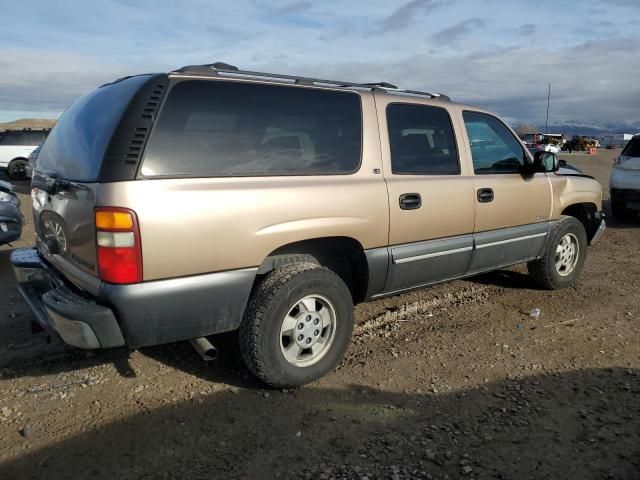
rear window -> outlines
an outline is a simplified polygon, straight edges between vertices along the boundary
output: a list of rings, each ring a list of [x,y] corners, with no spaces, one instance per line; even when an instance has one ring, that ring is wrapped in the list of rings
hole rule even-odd
[[[397,174],[436,175],[454,175],[460,173],[456,143],[450,117],[445,109],[438,107],[394,103],[387,107],[387,119],[391,153],[392,173]]]
[[[623,150],[621,154],[622,156],[635,157],[640,157],[640,137],[633,137],[627,144]]]
[[[141,170],[141,176],[232,176],[348,174],[357,170],[360,163],[362,140],[362,124],[360,98],[354,93],[295,87],[232,82],[186,80],[175,85],[170,92],[149,140]]]
[[[64,112],[48,136],[40,152],[37,165],[37,171],[53,176],[83,182],[97,181],[104,155],[114,132],[129,103],[144,83],[150,78],[149,74],[129,78],[105,85],[78,99]]]

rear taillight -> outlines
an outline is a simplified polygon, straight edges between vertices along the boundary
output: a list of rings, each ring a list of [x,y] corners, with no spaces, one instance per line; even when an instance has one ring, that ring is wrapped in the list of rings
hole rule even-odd
[[[120,284],[138,283],[142,281],[142,256],[139,229],[135,213],[129,209],[114,207],[100,207],[95,210],[96,239],[98,267],[100,278],[106,282]]]

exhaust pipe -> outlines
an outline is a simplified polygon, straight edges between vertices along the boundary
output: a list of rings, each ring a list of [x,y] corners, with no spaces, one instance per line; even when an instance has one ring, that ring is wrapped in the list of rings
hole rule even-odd
[[[212,345],[208,339],[204,337],[198,337],[200,338],[191,339],[190,342],[191,344],[204,361],[210,361],[215,360],[217,356],[217,352],[216,348]]]

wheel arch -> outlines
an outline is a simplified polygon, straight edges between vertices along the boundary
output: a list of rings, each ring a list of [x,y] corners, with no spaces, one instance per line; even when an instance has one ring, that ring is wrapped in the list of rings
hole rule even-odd
[[[581,202],[579,203],[575,203],[565,207],[561,214],[564,215],[573,217],[580,221],[584,226],[588,241],[590,242],[597,230],[598,226],[596,219],[596,215],[598,211],[597,204],[590,202]]]
[[[263,261],[257,271],[256,281],[270,272],[285,265],[302,262],[309,262],[324,266],[330,269],[340,276],[350,290],[355,303],[361,303],[366,297],[369,279],[369,271],[367,259],[362,244],[354,238],[345,236],[333,236],[308,239],[287,244],[279,247],[270,253]]]

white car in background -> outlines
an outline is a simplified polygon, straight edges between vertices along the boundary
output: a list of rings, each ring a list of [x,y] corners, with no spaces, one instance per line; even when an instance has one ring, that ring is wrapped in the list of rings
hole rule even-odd
[[[561,147],[557,145],[548,143],[550,144],[539,144],[538,147],[539,149],[556,154],[556,155],[560,153],[561,149]]]
[[[6,170],[8,175],[12,179],[22,179],[26,178],[26,169],[29,155],[36,147],[42,144],[49,132],[48,130],[36,130],[27,129],[23,130],[9,130],[0,132],[0,170]]]
[[[614,161],[610,182],[610,193],[612,213],[615,218],[623,221],[632,219],[640,210],[640,133],[633,136],[621,153]]]

